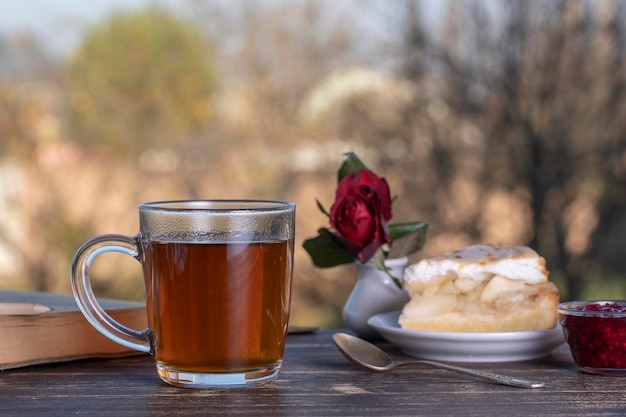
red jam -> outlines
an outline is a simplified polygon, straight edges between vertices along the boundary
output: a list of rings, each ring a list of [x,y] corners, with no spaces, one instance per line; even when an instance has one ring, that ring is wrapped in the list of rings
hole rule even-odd
[[[562,303],[558,308],[560,324],[563,328],[566,341],[569,345],[575,361],[584,372],[606,375],[626,375],[626,301],[595,301],[593,302],[572,302]]]

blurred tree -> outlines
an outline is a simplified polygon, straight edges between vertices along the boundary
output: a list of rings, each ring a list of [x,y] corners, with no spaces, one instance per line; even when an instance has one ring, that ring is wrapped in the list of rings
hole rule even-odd
[[[459,177],[472,178],[480,184],[473,194],[483,203],[473,207],[468,201],[465,219],[456,226],[472,239],[485,239],[485,209],[490,195],[499,190],[518,197],[531,221],[516,227],[530,229],[525,242],[543,254],[565,297],[578,298],[589,284],[622,275],[626,265],[619,240],[626,230],[626,4],[623,0],[595,2],[555,0],[546,2],[514,0],[501,7],[488,7],[486,3],[474,1],[451,2],[439,39],[429,35],[418,2],[406,2],[404,75],[412,81],[418,90],[430,82],[441,83],[437,99],[417,93],[411,106],[407,107],[406,118],[413,125],[429,126],[430,141],[426,160],[434,175],[440,198],[416,203],[427,206],[436,224],[451,224],[435,206],[454,201]],[[415,148],[410,135],[405,135],[408,148]],[[468,135],[464,126],[471,126],[474,132]],[[512,212],[505,209],[500,214],[510,216]],[[407,188],[419,186],[406,183]]]
[[[54,93],[54,84],[58,77],[58,63],[48,56],[38,40],[25,34],[8,37],[0,36],[0,156],[15,158],[32,158],[39,136],[35,127],[36,123],[44,113],[45,102],[50,101]]]
[[[215,85],[214,63],[210,46],[198,28],[161,10],[154,9],[131,14],[118,14],[91,30],[71,61],[67,73],[67,84],[70,97],[70,129],[73,139],[92,146],[103,146],[120,155],[137,155],[143,150],[153,148],[174,147],[210,120],[212,115],[210,97]]]
[[[258,1],[228,2],[220,7],[217,3],[198,1],[195,18],[213,38],[223,37],[223,33],[233,34],[220,43],[219,53],[221,66],[226,69],[220,76],[222,95],[220,113],[232,136],[242,140],[228,143],[235,147],[248,146],[261,148],[251,152],[259,161],[259,152],[295,145],[294,139],[300,136],[295,130],[299,129],[297,118],[298,107],[307,91],[330,71],[355,59],[355,51],[359,49],[357,34],[353,29],[345,24],[345,14],[338,13],[335,8],[313,0],[266,2]]]
[[[407,0],[389,11],[390,22],[401,34],[400,49],[389,48],[389,55],[401,56],[398,80],[382,80],[380,75],[369,75],[366,89],[353,91],[327,122],[342,139],[364,146],[364,157],[395,185],[394,191],[403,197],[393,214],[407,218],[422,218],[430,224],[426,249],[451,250],[461,245],[478,242],[531,245],[546,257],[551,274],[565,298],[626,296],[626,286],[620,279],[626,267],[621,241],[626,232],[626,0],[592,2],[569,0],[533,1],[517,0],[501,3],[470,0],[449,2],[435,14],[431,2]],[[342,88],[355,79],[355,72],[341,84]]]

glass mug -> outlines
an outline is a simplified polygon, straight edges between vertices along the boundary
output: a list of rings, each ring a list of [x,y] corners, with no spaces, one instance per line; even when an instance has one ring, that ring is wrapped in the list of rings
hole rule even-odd
[[[140,231],[135,237],[113,234],[94,237],[80,247],[74,257],[71,272],[72,289],[81,311],[92,325],[105,336],[126,347],[151,353],[155,358],[158,376],[170,385],[196,388],[253,386],[261,384],[277,377],[281,366],[287,332],[290,305],[294,242],[295,204],[277,201],[231,200],[143,202],[139,207]],[[135,257],[142,265],[145,285],[148,328],[140,331],[128,328],[112,319],[100,306],[90,285],[89,269],[94,257],[106,252],[120,252]]]

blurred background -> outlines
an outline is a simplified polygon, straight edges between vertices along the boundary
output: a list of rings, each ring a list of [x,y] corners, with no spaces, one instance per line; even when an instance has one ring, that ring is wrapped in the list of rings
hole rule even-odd
[[[75,250],[90,236],[105,233],[135,234],[138,229],[137,204],[149,200],[207,198],[262,198],[292,200],[298,205],[292,323],[341,327],[341,309],[356,281],[356,268],[350,265],[316,270],[300,244],[329,222],[316,206],[316,198],[329,209],[334,199],[336,173],[347,151],[354,151],[376,173],[386,178],[398,200],[394,206],[393,222],[422,220],[430,224],[426,245],[410,262],[473,243],[529,244],[544,256],[563,300],[582,298],[626,298],[626,0],[393,1],[375,0],[316,1],[312,0],[149,0],[84,2],[77,0],[28,0],[3,4],[0,26],[0,288],[70,293],[69,266]],[[139,263],[122,254],[106,254],[96,259],[92,276],[97,295],[140,300],[144,295]]]

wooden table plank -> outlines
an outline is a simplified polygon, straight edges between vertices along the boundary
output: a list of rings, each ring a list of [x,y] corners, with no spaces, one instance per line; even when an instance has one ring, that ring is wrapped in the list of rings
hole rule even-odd
[[[626,379],[617,377],[602,377],[580,373],[566,347],[559,348],[551,356],[534,361],[467,365],[547,382],[546,388],[531,390],[501,386],[466,376],[424,366],[404,367],[389,373],[377,374],[362,371],[346,360],[334,346],[331,339],[332,331],[324,330],[311,335],[289,336],[283,369],[278,379],[262,387],[240,389],[196,390],[171,387],[160,381],[151,358],[146,356],[109,360],[92,360],[8,370],[0,373],[0,416],[62,416],[69,415],[92,416],[198,416],[217,415],[240,416],[402,416],[417,415],[440,416],[522,416],[526,415],[583,416],[626,415]],[[400,352],[388,344],[381,343],[385,349],[396,354]]]

